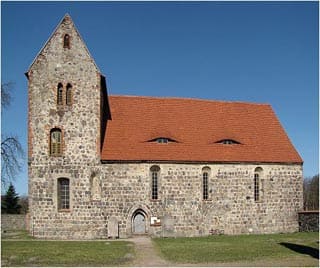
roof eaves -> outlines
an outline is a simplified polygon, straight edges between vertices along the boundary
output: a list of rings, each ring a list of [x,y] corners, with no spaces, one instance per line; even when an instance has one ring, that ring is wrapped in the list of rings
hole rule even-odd
[[[250,160],[242,161],[206,161],[184,160],[130,160],[120,159],[122,160],[116,159],[115,160],[109,159],[102,159],[100,160],[102,164],[123,163],[164,163],[191,164],[246,164],[250,165],[252,164],[256,165],[267,164],[279,165],[277,164],[286,165],[303,165],[303,161],[272,161],[248,161]]]

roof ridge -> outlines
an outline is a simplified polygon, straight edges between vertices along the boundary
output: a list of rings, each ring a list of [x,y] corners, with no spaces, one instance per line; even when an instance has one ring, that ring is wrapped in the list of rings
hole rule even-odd
[[[257,105],[268,106],[272,106],[268,103],[260,103],[245,101],[233,101],[221,100],[207,99],[203,98],[183,97],[161,96],[149,96],[129,95],[124,95],[112,94],[108,96],[110,97],[129,98],[149,99],[154,99],[173,100],[188,100],[192,101],[211,102],[230,103],[244,104]]]

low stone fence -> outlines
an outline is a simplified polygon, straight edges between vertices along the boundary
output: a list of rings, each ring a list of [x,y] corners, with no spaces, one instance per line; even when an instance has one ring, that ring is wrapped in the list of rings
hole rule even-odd
[[[28,226],[29,219],[28,214],[1,214],[1,228],[2,232],[3,232],[7,230],[26,230]]]
[[[319,231],[319,211],[303,211],[298,213],[299,217],[299,231],[302,232],[315,231]]]

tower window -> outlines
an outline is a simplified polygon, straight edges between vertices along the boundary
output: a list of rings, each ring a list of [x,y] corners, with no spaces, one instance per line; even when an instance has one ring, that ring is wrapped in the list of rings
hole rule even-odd
[[[62,83],[59,83],[57,89],[57,104],[59,109],[63,108],[66,104],[66,106],[70,106],[72,105],[72,101],[73,93],[72,86],[69,82],[66,87],[65,89]]]
[[[60,129],[56,128],[55,128],[50,131],[50,155],[53,156],[61,156],[62,152],[62,134]]]
[[[69,105],[69,107],[72,103],[72,85],[68,83],[66,89],[66,105]]]
[[[58,208],[59,210],[70,209],[70,184],[69,179],[65,178],[59,178],[58,181]]]
[[[151,194],[152,200],[157,200],[158,198],[158,188],[160,168],[157,166],[153,166],[150,168],[151,174]]]
[[[57,104],[59,105],[63,105],[63,86],[60,82],[58,85],[57,92]]]
[[[63,47],[66,48],[70,49],[70,36],[67,34],[64,35],[63,43]]]

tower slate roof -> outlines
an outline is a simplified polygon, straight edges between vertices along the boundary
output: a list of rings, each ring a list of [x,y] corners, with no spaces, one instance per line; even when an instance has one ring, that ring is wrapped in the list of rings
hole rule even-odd
[[[238,102],[230,102],[194,99],[121,96],[109,96],[109,101],[112,118],[107,124],[101,155],[101,161],[163,161],[186,162],[253,162],[276,163],[302,163],[302,159],[292,144],[272,109],[270,105]],[[168,138],[173,141],[166,143],[158,143],[154,140],[161,137]],[[222,144],[221,140],[232,140],[238,142],[237,144]]]

